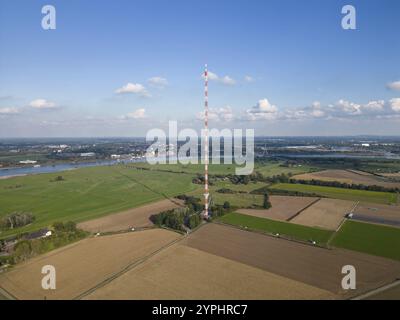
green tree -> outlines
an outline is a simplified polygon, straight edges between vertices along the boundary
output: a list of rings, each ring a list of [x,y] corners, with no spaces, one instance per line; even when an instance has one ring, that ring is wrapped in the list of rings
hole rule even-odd
[[[223,208],[226,210],[230,208],[230,202],[226,201],[225,201],[223,205]]]
[[[272,207],[272,205],[269,199],[269,196],[267,192],[265,192],[264,195],[263,207],[264,209],[268,209]]]
[[[192,229],[196,228],[201,222],[201,219],[198,214],[194,214],[190,216],[188,223],[189,228]]]

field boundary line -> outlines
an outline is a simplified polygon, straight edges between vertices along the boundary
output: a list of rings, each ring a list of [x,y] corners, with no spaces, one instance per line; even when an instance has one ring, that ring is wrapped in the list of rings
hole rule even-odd
[[[333,240],[340,230],[345,223],[348,219],[347,217],[346,217],[348,213],[347,213],[343,220],[342,220],[340,224],[332,235],[329,239],[327,243],[327,246],[330,247],[330,245]],[[350,211],[349,213],[353,213],[359,204],[361,202],[359,201],[358,200]]]
[[[378,294],[387,290],[395,287],[400,286],[400,279],[398,279],[393,282],[389,284],[387,284],[372,290],[366,293],[362,294],[361,294],[350,299],[351,300],[363,300],[371,296]]]
[[[292,216],[287,219],[286,221],[289,222],[294,219],[294,218],[298,216],[304,211],[312,206],[321,200],[323,198],[319,198],[317,199],[305,207],[301,209],[296,213]]]
[[[324,249],[328,250],[332,250],[333,249],[326,246],[314,245],[306,241],[302,241],[294,238],[285,237],[281,235],[279,236],[275,236],[274,234],[253,229],[247,228],[247,229],[237,225],[234,225],[226,223],[219,221],[213,221],[212,223],[218,224],[224,226],[229,227],[243,231],[256,233],[264,236],[276,239],[280,239],[282,240],[289,241],[300,244],[316,248]]]
[[[3,295],[6,299],[11,300],[18,300],[18,298],[12,294],[2,287],[0,285],[0,295]]]
[[[187,236],[183,236],[170,242],[151,253],[130,263],[119,271],[113,274],[96,285],[80,294],[71,300],[80,300],[86,296],[94,292],[100,288],[103,287],[114,280],[143,263],[152,257],[156,255],[165,249],[166,249],[183,240]]]

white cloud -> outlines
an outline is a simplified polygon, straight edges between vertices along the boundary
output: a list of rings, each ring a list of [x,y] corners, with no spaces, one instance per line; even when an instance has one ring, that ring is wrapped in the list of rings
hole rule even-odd
[[[376,101],[371,101],[366,104],[362,106],[362,110],[376,112],[382,111],[383,110],[385,105],[385,101],[383,100],[378,100]]]
[[[322,106],[320,102],[314,102],[311,106],[290,110],[286,110],[284,113],[280,114],[280,119],[290,119],[294,120],[318,118],[329,119],[345,119],[349,118],[362,117],[366,118],[371,117],[381,117],[390,115],[392,111],[384,100],[374,100],[364,104],[360,104],[341,99],[334,104]],[[393,105],[396,105],[395,100]]]
[[[210,71],[208,71],[208,79],[212,81],[218,81],[219,79],[218,75]]]
[[[389,83],[388,82],[387,87],[392,90],[400,91],[400,81],[396,81],[394,82]]]
[[[4,108],[0,108],[0,115],[7,115],[18,114],[19,112],[19,110],[15,108],[6,107]]]
[[[336,104],[337,109],[347,114],[351,114],[355,115],[360,114],[362,113],[361,109],[361,105],[351,102],[341,99]]]
[[[38,99],[31,101],[29,104],[30,107],[38,109],[52,109],[57,108],[56,104],[53,102],[49,101],[45,99]]]
[[[390,100],[390,105],[391,109],[395,112],[400,112],[400,98],[395,98]]]
[[[210,71],[208,71],[208,79],[211,81],[222,83],[222,84],[232,86],[236,84],[236,80],[227,75],[226,75],[222,77],[218,76],[217,74]],[[204,73],[202,77],[204,78]]]
[[[259,100],[257,104],[251,108],[246,110],[246,113],[245,118],[252,121],[263,120],[272,120],[277,119],[278,115],[279,115],[277,107],[269,102],[268,99],[264,98],[264,99]]]
[[[234,115],[232,110],[230,106],[227,106],[219,108],[213,109],[215,108],[210,108],[208,113],[208,117],[210,121],[223,122],[228,122],[234,120]],[[200,120],[204,121],[205,114],[204,111],[197,114],[197,119]]]
[[[157,77],[153,77],[149,79],[148,80],[149,84],[156,87],[163,88],[169,85],[168,84],[168,80],[162,77],[156,76]]]
[[[220,80],[223,84],[230,85],[235,85],[236,83],[236,81],[230,77],[229,76],[225,76]]]
[[[254,81],[254,78],[248,75],[247,74],[244,78],[244,81],[249,83]]]
[[[127,119],[141,119],[146,118],[146,113],[145,115],[146,110],[143,108],[139,108],[141,109],[138,109],[133,112],[127,114],[124,118]]]
[[[119,94],[123,94],[130,93],[137,94],[141,96],[149,97],[150,96],[145,87],[141,84],[127,83],[127,84],[120,88],[115,91],[115,93]]]

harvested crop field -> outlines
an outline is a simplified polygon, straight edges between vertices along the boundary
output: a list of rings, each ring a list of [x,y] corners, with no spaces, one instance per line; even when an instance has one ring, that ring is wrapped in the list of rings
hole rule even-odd
[[[243,214],[264,218],[267,218],[275,220],[285,221],[289,220],[303,209],[317,201],[320,198],[310,197],[302,197],[280,196],[270,196],[270,200],[272,205],[272,208],[266,210],[264,209],[241,209],[236,211]]]
[[[398,283],[398,284],[387,289],[376,293],[365,298],[365,300],[400,300],[400,283]]]
[[[369,186],[375,185],[384,187],[389,188],[400,188],[400,182],[391,182],[390,180],[363,172],[361,175],[358,171],[340,170],[326,170],[318,172],[308,173],[298,175],[292,177],[299,180],[312,180],[312,179],[324,181],[336,181],[344,183],[353,184],[361,184]]]
[[[356,202],[344,200],[332,199],[322,199],[302,212],[291,221],[294,223],[312,227],[317,227],[329,230],[335,230],[338,228],[345,217],[346,214],[352,211],[356,204]]]
[[[154,225],[150,220],[150,217],[154,214],[179,207],[183,202],[180,200],[171,201],[171,200],[166,199],[136,208],[113,214],[103,217],[78,224],[78,228],[91,232],[112,232],[116,231],[127,230],[133,227],[146,227]]]
[[[400,172],[396,172],[398,173],[380,173],[379,175],[386,177],[393,178],[400,178]]]
[[[206,252],[242,263],[288,278],[305,283],[329,291],[342,297],[348,297],[349,294],[353,295],[362,293],[394,281],[400,274],[400,262],[342,249],[329,250],[311,246],[241,230],[231,227],[214,224],[208,224],[182,241],[189,246]],[[354,265],[357,271],[357,289],[349,293],[343,292],[341,285],[342,276],[341,272],[343,265]]]
[[[160,229],[149,230],[87,239],[32,259],[20,265],[0,276],[0,287],[19,299],[65,299],[71,299],[76,297],[117,273],[129,265],[138,261],[152,254],[164,246],[168,245],[181,237],[178,233]],[[43,290],[41,286],[42,275],[41,270],[44,265],[53,265],[56,269],[57,290]]]
[[[400,227],[400,206],[392,205],[384,205],[369,203],[361,203],[355,208],[353,219],[368,222],[375,223],[384,224],[392,226]]]
[[[179,244],[175,244],[108,284],[85,297],[85,299],[155,299],[159,300],[166,299],[210,299],[331,299],[335,296],[328,292],[297,281],[292,280],[267,272],[257,268]]]

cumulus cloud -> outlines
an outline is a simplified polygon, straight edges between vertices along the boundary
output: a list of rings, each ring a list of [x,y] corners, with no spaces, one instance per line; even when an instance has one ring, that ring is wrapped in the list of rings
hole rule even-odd
[[[15,108],[5,107],[4,108],[0,108],[0,115],[7,115],[18,114],[19,112],[19,110]]]
[[[37,109],[52,109],[57,108],[56,104],[53,102],[49,101],[45,99],[38,99],[31,101],[29,104],[30,107]]]
[[[279,114],[278,112],[278,108],[274,105],[273,105],[268,101],[269,100],[265,98],[260,100],[259,100],[257,104],[251,108],[246,110],[245,114],[245,118],[252,121],[263,120],[273,120],[277,118]]]
[[[150,96],[146,89],[142,84],[136,83],[127,83],[127,84],[116,90],[115,93],[120,94],[129,94],[127,93],[137,94],[141,96],[148,97]]]
[[[254,81],[254,78],[248,75],[247,74],[244,78],[244,81],[249,83]]]
[[[226,75],[222,77],[218,76],[217,74],[210,71],[208,71],[208,79],[211,81],[222,83],[222,84],[232,86],[236,84],[236,80],[227,75]],[[204,79],[204,74],[203,77]]]
[[[383,100],[373,100],[363,104],[357,103],[342,99],[333,104],[323,105],[317,101],[308,106],[299,108],[280,110],[266,99],[260,99],[256,105],[249,109],[245,110],[244,115],[237,119],[255,121],[270,120],[327,120],[364,119],[385,118],[398,117],[400,112],[400,98],[396,98],[386,102]]]
[[[364,104],[356,103],[342,99],[333,104],[322,106],[320,102],[315,102],[310,106],[289,110],[286,111],[279,115],[279,119],[292,119],[294,120],[320,118],[318,119],[340,119],[363,118],[384,117],[388,117],[394,112],[392,111],[400,110],[400,100],[392,99],[388,104],[383,100],[374,100]]]
[[[224,106],[226,107],[216,108],[210,108],[208,113],[208,117],[210,121],[221,122],[228,122],[234,120],[234,114],[231,107],[229,106]],[[205,114],[204,111],[197,114],[197,119],[200,120],[204,121]]]
[[[168,86],[168,80],[162,77],[156,76],[157,77],[153,77],[149,79],[148,78],[148,83],[153,86],[156,87],[160,88],[164,88],[164,87]]]
[[[127,119],[141,119],[146,118],[146,114],[145,113],[146,111],[143,107],[132,112],[127,114],[127,115],[122,118]]]
[[[389,103],[390,103],[390,105],[391,109],[395,112],[400,112],[400,98],[393,98],[395,99],[391,99]]]
[[[399,91],[400,91],[400,80],[398,81],[392,82],[387,84],[387,87],[392,90]]]
[[[342,112],[346,114],[353,115],[358,115],[362,113],[361,109],[361,105],[345,100],[341,99],[336,103],[336,107],[339,112]]]

